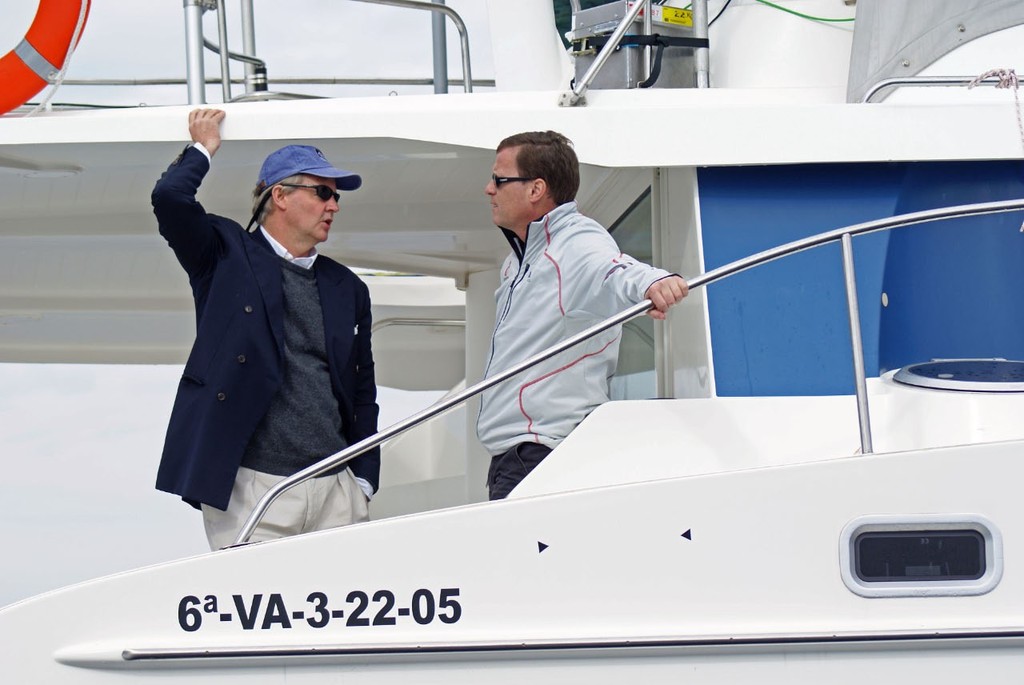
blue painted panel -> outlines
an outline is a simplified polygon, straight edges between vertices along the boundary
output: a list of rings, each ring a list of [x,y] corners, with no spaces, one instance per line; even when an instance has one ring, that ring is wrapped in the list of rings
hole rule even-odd
[[[1024,357],[1024,235],[1019,234],[1020,216],[977,217],[968,232],[920,227],[862,236],[853,241],[867,374],[936,356],[995,356]],[[699,169],[698,176],[705,267],[710,269],[768,248],[839,227],[926,208],[1024,195],[1022,164],[979,162],[975,163],[857,164]],[[771,263],[708,287],[708,300],[717,392],[722,396],[851,394],[854,386],[840,247],[832,245]],[[1007,321],[982,325],[984,303],[1005,308]],[[882,313],[883,281],[891,303]],[[966,323],[950,323],[954,310]]]
[[[839,245],[830,245],[767,264],[709,287],[708,298],[717,391],[720,396],[846,394],[853,390],[853,377],[847,309]],[[698,175],[705,267],[710,269],[762,250],[829,230],[893,214],[903,170],[899,165],[879,164],[875,165],[817,165],[700,169]],[[877,369],[877,326],[883,262],[888,237],[885,233],[861,237],[853,242],[864,339],[868,341],[865,361],[870,373]]]
[[[910,227],[892,232],[884,280],[888,304],[881,312],[879,350],[882,371],[936,358],[990,358],[1024,359],[1024,236],[1021,232],[1022,215],[1018,213],[953,220],[929,227]],[[909,164],[897,208],[897,214],[944,206],[1024,197],[1024,164],[1016,162]]]

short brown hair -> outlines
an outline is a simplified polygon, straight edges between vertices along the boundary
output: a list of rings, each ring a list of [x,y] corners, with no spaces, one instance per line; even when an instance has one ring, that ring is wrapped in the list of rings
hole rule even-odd
[[[552,131],[516,133],[502,140],[497,149],[498,152],[508,148],[518,148],[516,162],[520,176],[543,179],[546,183],[553,200],[559,205],[575,199],[580,184],[579,165],[571,140],[559,133]]]

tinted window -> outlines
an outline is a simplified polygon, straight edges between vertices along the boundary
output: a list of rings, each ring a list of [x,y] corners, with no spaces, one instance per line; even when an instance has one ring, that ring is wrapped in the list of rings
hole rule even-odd
[[[856,537],[855,546],[857,576],[865,582],[972,580],[980,578],[985,573],[985,552],[983,535],[973,530],[921,530],[913,531],[866,532]]]

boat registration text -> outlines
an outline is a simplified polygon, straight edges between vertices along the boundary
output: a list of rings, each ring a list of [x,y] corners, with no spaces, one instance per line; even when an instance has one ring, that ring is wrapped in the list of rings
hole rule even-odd
[[[197,596],[189,595],[180,598],[177,609],[178,625],[186,632],[199,631],[207,621],[238,624],[245,630],[291,629],[304,624],[317,629],[333,625],[349,627],[391,626],[410,621],[420,625],[428,625],[437,622],[452,624],[458,622],[462,616],[462,608],[459,599],[459,588],[443,588],[437,591],[420,588],[400,602],[392,590],[380,590],[370,593],[359,590],[350,591],[340,604],[330,599],[326,593],[317,591],[309,593],[300,606],[288,607],[281,593],[253,594],[249,595],[233,594],[226,601],[216,595]]]

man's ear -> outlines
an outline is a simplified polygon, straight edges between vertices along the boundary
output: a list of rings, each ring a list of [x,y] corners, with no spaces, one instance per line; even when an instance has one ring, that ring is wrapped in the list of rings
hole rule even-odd
[[[541,178],[536,178],[531,181],[529,199],[533,202],[539,202],[543,200],[548,193],[548,187],[545,180]]]
[[[285,190],[281,185],[275,185],[271,190],[271,196],[270,200],[276,208],[282,208],[286,197],[288,193]]]

